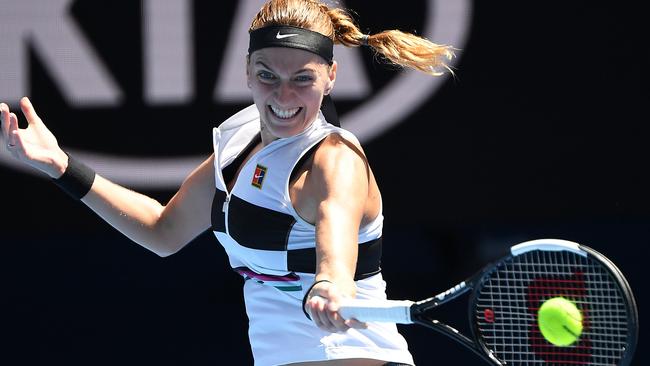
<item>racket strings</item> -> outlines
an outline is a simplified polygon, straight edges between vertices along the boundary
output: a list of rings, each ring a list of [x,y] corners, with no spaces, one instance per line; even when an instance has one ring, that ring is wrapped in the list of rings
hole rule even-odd
[[[475,302],[475,317],[479,337],[501,360],[514,365],[537,365],[543,363],[558,365],[608,365],[617,364],[623,356],[627,344],[628,324],[627,308],[618,285],[602,265],[590,259],[569,251],[533,251],[509,259],[501,263],[484,281]],[[574,302],[581,311],[583,318],[583,331],[578,341],[568,347],[557,347],[545,340],[537,324],[537,312],[543,301],[559,295]]]

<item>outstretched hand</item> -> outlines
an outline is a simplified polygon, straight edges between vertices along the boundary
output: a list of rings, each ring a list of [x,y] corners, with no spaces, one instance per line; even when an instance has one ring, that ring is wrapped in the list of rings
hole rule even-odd
[[[6,149],[17,159],[47,174],[53,178],[58,178],[63,172],[67,164],[67,155],[61,150],[55,137],[49,130],[37,114],[28,97],[23,97],[20,101],[20,106],[23,113],[27,120],[28,124],[27,128],[19,128],[18,122],[18,118],[15,113],[11,112],[8,105],[4,103],[0,103],[2,134]]]
[[[331,332],[342,332],[352,328],[363,329],[367,328],[367,324],[354,319],[344,319],[338,312],[343,294],[341,290],[334,284],[329,282],[322,282],[313,287],[309,294],[305,306],[305,310],[309,313],[312,320],[319,328]]]

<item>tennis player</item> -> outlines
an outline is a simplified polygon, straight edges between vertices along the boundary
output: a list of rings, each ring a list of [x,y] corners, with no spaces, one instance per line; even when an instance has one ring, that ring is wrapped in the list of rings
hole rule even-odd
[[[386,299],[386,287],[380,268],[383,217],[380,191],[360,143],[352,133],[334,125],[321,113],[321,105],[334,88],[338,66],[333,57],[333,44],[351,47],[368,46],[392,63],[413,68],[435,76],[448,69],[444,62],[452,56],[452,49],[397,30],[368,35],[361,32],[347,12],[314,0],[273,0],[266,3],[252,21],[247,61],[247,78],[254,103],[229,118],[213,131],[214,153],[191,173],[166,205],[111,182],[63,151],[27,98],[21,99],[21,108],[28,122],[28,128],[19,129],[17,117],[2,103],[2,129],[7,149],[19,160],[48,174],[54,182],[135,242],[161,256],[173,255],[205,230],[211,229],[228,254],[230,266],[245,278],[243,290],[249,324],[249,338],[256,366],[277,365],[413,365],[413,360],[406,342],[393,323],[364,323],[342,318],[337,311],[341,298]]]

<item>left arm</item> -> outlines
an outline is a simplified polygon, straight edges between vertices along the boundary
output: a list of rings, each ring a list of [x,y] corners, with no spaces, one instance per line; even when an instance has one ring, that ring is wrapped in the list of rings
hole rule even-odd
[[[314,154],[313,161],[305,185],[313,199],[316,228],[316,248],[317,264],[315,281],[324,280],[331,281],[318,283],[310,292],[306,307],[314,322],[323,329],[331,331],[343,331],[352,326],[361,328],[365,325],[354,321],[342,319],[338,313],[339,300],[343,297],[356,297],[356,286],[354,280],[358,250],[358,233],[368,198],[369,183],[367,163],[360,150],[337,134],[326,138]]]

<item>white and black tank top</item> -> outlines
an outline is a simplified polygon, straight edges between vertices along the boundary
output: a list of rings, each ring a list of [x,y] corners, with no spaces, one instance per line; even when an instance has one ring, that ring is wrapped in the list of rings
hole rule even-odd
[[[316,268],[315,235],[315,226],[302,219],[293,208],[289,193],[289,185],[292,174],[302,160],[328,135],[336,133],[351,141],[356,141],[356,137],[348,131],[329,124],[321,113],[307,129],[298,135],[275,140],[254,154],[242,167],[231,191],[227,190],[227,182],[234,177],[234,173],[254,146],[259,142],[260,127],[259,112],[254,104],[237,113],[213,130],[216,192],[212,203],[212,230],[227,253],[231,267],[241,273],[242,271],[273,276],[286,276],[296,272],[314,273]],[[355,279],[363,279],[380,272],[381,244],[383,217],[381,211],[376,219],[360,228],[358,235],[359,251]]]

